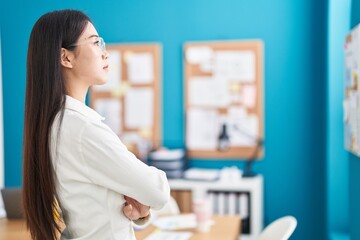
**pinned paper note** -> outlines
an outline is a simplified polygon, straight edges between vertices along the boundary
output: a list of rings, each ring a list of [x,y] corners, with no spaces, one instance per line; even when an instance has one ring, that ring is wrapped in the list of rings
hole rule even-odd
[[[229,130],[230,142],[231,146],[245,147],[246,146],[254,146],[258,144],[259,128],[259,118],[255,115],[251,115],[247,114],[246,109],[234,107],[228,110],[228,116]]]
[[[144,87],[142,88],[129,88],[126,93],[125,98],[125,126],[128,128],[150,128],[153,126],[154,108],[153,104],[154,100],[154,94],[152,89]]]
[[[245,107],[251,108],[255,107],[256,101],[256,89],[255,85],[245,85],[241,87],[241,91],[242,103]]]
[[[191,149],[202,150],[215,150],[217,147],[217,135],[219,131],[219,113],[215,110],[208,110],[204,109],[190,108],[187,113],[187,122],[186,135],[187,139],[186,143],[188,149],[193,150]]]
[[[343,118],[344,122],[348,122],[349,120],[350,111],[349,108],[350,108],[349,105],[349,101],[348,99],[344,99],[343,102]]]
[[[214,69],[214,64],[213,60],[208,60],[210,61],[201,62],[199,66],[199,68],[202,72],[207,73],[212,73]]]
[[[99,99],[95,101],[94,107],[97,112],[102,116],[105,117],[104,123],[108,125],[114,132],[115,134],[119,135],[121,132],[121,104],[119,100],[115,99]]]
[[[152,129],[148,127],[144,127],[140,129],[139,130],[139,135],[146,139],[151,139],[152,137]]]
[[[152,56],[151,53],[131,53],[127,58],[128,81],[134,84],[144,84],[151,83],[154,79],[154,61]]]
[[[127,81],[123,81],[119,86],[113,89],[111,93],[113,97],[115,97],[119,98],[126,94],[126,93],[130,86]]]
[[[228,83],[229,91],[229,92],[233,94],[240,93],[241,88],[241,84],[238,82],[230,82]]]
[[[230,97],[228,93],[229,89],[226,79],[218,79],[206,77],[197,77],[189,80],[189,104],[196,106],[204,106],[223,107],[227,106],[230,102]]]
[[[249,82],[254,82],[256,75],[256,70],[255,53],[252,51],[218,51],[215,53],[214,68],[214,75],[215,77],[228,79],[232,81]]]
[[[189,47],[186,52],[186,59],[189,63],[194,64],[199,64],[204,63],[206,64],[210,62],[213,58],[214,53],[212,49],[210,47],[204,46],[198,46],[196,47]]]

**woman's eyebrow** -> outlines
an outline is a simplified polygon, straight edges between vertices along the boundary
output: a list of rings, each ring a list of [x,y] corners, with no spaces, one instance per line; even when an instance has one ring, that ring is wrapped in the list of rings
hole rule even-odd
[[[95,35],[91,35],[88,37],[86,38],[89,39],[95,37],[100,37],[98,35],[94,34]]]

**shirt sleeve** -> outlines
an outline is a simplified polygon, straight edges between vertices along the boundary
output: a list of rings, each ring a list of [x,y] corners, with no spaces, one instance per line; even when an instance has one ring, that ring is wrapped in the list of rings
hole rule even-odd
[[[110,128],[104,124],[98,124],[86,123],[83,129],[81,137],[81,153],[84,161],[87,166],[89,177],[93,183],[99,185],[135,199],[144,205],[149,206],[154,209],[161,209],[170,198],[170,188],[165,173],[159,169],[147,165],[135,157],[135,155],[128,151],[124,144],[120,140],[116,134],[112,132]]]

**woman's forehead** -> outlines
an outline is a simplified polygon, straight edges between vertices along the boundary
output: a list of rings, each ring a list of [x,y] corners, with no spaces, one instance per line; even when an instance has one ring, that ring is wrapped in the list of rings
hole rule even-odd
[[[88,22],[88,23],[84,31],[80,37],[80,39],[86,40],[87,39],[94,37],[98,37],[98,34],[95,28],[92,23]]]

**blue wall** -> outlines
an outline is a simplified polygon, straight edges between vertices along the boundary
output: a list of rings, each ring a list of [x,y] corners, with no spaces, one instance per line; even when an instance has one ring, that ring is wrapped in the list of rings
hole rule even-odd
[[[350,31],[350,20],[351,0],[329,0],[328,35],[328,72],[327,95],[327,219],[329,239],[339,239],[335,236],[348,235],[349,233],[349,161],[347,161],[347,153],[344,148],[343,110],[342,104],[344,89],[343,83],[344,73],[344,53],[343,49],[345,37]]]
[[[249,39],[261,38],[265,44],[265,125],[266,151],[264,160],[255,164],[255,170],[265,176],[265,225],[283,215],[290,214],[295,216],[299,223],[293,239],[325,239],[326,233],[326,198],[325,169],[326,159],[326,52],[327,1],[297,0],[290,1],[278,0],[269,1],[261,0],[248,1],[228,0],[198,0],[168,1],[164,0],[142,1],[76,1],[70,0],[50,1],[23,1],[1,2],[0,14],[3,51],[3,66],[5,157],[5,186],[17,186],[21,184],[21,168],[23,117],[25,89],[25,63],[27,43],[32,26],[38,17],[47,11],[64,8],[74,8],[83,10],[90,15],[100,34],[108,43],[123,42],[161,42],[163,46],[163,132],[164,144],[168,146],[183,146],[184,138],[182,60],[182,45],[185,41],[206,40]],[[229,165],[243,166],[243,162],[233,161],[213,161],[193,160],[190,165],[216,168]]]
[[[360,213],[360,193],[359,186],[360,178],[359,174],[360,170],[360,159],[354,156],[349,154],[350,165],[350,169],[349,173],[350,177],[350,186],[349,190],[350,206],[351,211],[350,212],[350,231],[351,239],[360,239],[360,228],[359,230],[360,222],[360,217],[359,219]]]
[[[360,190],[359,186],[360,178],[360,159],[352,154],[348,154],[349,164],[350,186],[349,190],[350,208],[351,209],[350,214],[350,229],[351,239],[360,239],[360,227],[359,229],[360,223]],[[360,23],[360,0],[352,0],[351,15],[351,28],[355,27],[356,25]]]

